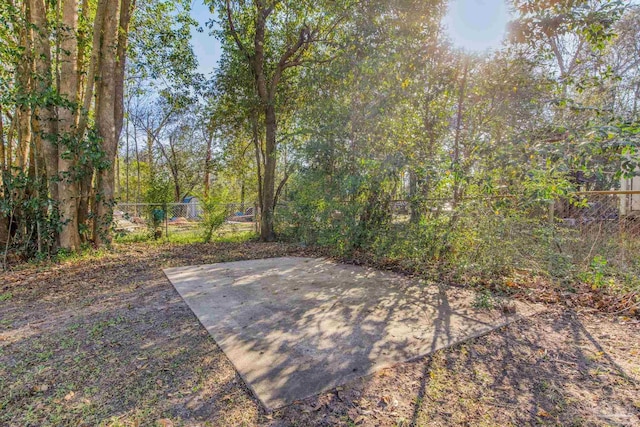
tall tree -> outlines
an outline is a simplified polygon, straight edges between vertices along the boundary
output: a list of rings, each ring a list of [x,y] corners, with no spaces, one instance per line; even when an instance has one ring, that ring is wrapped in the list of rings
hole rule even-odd
[[[309,63],[326,61],[331,53],[329,48],[336,37],[336,28],[346,16],[349,2],[323,1],[280,1],[254,0],[249,4],[239,1],[224,0],[210,2],[221,10],[225,48],[231,49],[231,53],[244,62],[254,79],[254,94],[258,107],[252,119],[257,122],[259,114],[264,132],[264,148],[256,151],[263,156],[257,156],[263,170],[260,185],[261,230],[260,235],[263,241],[275,240],[274,223],[274,211],[277,200],[276,187],[276,169],[278,154],[278,110],[286,100],[279,98],[283,78],[287,77],[287,71]]]

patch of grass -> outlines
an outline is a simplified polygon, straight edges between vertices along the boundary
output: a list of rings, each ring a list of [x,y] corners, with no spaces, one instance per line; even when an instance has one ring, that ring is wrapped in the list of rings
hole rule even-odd
[[[10,300],[13,296],[14,295],[10,292],[8,292],[0,294],[0,302],[2,302]]]
[[[476,293],[475,299],[473,303],[473,307],[477,309],[488,310],[495,308],[495,301],[493,296],[490,291],[486,290],[486,289]]]
[[[169,228],[168,236],[158,239],[154,239],[148,232],[144,231],[115,236],[114,242],[121,244],[146,243],[152,245],[160,245],[168,243],[177,244],[191,244],[204,242],[202,231],[196,228],[182,229],[175,229]],[[256,234],[252,222],[245,224],[226,224],[211,237],[210,243],[235,243],[247,241],[255,238]]]
[[[574,340],[575,328],[561,322],[556,332],[560,336],[548,335],[549,319],[538,317],[523,321],[451,349],[439,351],[422,362],[404,364],[383,374],[352,383],[357,394],[344,393],[344,400],[330,392],[265,416],[219,348],[183,304],[168,303],[176,298],[160,268],[167,263],[181,265],[289,255],[316,255],[311,250],[278,244],[246,243],[253,233],[238,233],[219,236],[220,241],[240,244],[183,245],[164,242],[116,247],[116,251],[94,262],[89,256],[71,268],[55,266],[44,278],[38,265],[26,273],[8,272],[15,275],[11,302],[0,305],[0,326],[13,324],[21,328],[29,318],[47,317],[46,333],[37,333],[0,346],[0,425],[63,425],[152,425],[162,419],[171,419],[174,425],[260,425],[270,423],[306,426],[330,422],[336,425],[409,425],[415,417],[415,425],[520,425],[531,423],[562,425],[596,424],[602,420],[585,408],[611,404],[633,415],[640,407],[633,384],[616,375],[612,366],[584,336]],[[611,338],[597,338],[630,375],[639,376],[636,347],[621,349],[613,344],[625,340],[620,328],[629,328],[629,342],[637,342],[637,333],[623,322],[614,323],[602,317],[602,322],[589,321],[588,326],[602,323],[604,329],[594,335],[611,334]],[[393,410],[372,412],[383,394],[395,395],[402,404]],[[491,301],[500,309],[502,302],[501,290],[478,296],[479,307]],[[42,300],[35,301],[25,290],[36,279],[42,279]],[[590,377],[573,365],[574,355],[588,362]],[[606,403],[591,392],[595,389],[606,389]],[[530,410],[531,401],[545,410],[540,417]],[[363,422],[349,411],[356,405],[362,410]],[[60,317],[60,311],[73,310],[74,318]],[[550,349],[549,356],[542,356],[539,348]],[[103,299],[121,294],[120,301]],[[21,284],[22,277],[34,279]]]
[[[112,252],[107,248],[103,248],[97,249],[90,247],[84,247],[80,250],[75,252],[66,251],[62,249],[59,251],[53,261],[62,262],[76,262],[101,258]]]
[[[114,326],[123,323],[127,320],[123,317],[118,315],[118,317],[100,322],[94,324],[90,331],[89,330],[89,335],[95,338],[101,336],[106,328]]]
[[[35,354],[36,357],[38,361],[43,362],[48,360],[52,358],[54,354],[53,350],[48,349],[48,350],[43,351]]]
[[[61,339],[60,344],[61,348],[66,349],[73,348],[71,347],[77,346],[77,341],[71,336],[66,336]]]

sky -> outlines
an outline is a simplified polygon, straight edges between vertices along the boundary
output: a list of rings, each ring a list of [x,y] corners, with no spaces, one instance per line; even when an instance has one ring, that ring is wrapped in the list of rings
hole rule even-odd
[[[509,16],[506,0],[450,0],[448,14],[443,21],[455,46],[471,52],[481,52],[486,50],[499,48],[504,37]],[[199,72],[208,75],[213,72],[220,57],[220,44],[214,37],[210,36],[205,25],[212,16],[208,8],[204,6],[202,0],[194,0],[192,4],[192,15],[204,29],[202,33],[192,30],[192,43],[199,62]]]
[[[450,0],[448,14],[443,21],[455,46],[471,52],[481,52],[486,50],[499,48],[504,38],[507,24],[510,18],[506,0]]]
[[[198,21],[200,25],[205,31],[199,32],[194,29],[191,30],[193,50],[198,59],[199,66],[197,71],[207,76],[213,72],[220,57],[221,51],[220,42],[214,37],[209,35],[209,30],[205,25],[213,16],[210,12],[208,7],[203,5],[203,0],[194,0],[192,4],[192,17]]]

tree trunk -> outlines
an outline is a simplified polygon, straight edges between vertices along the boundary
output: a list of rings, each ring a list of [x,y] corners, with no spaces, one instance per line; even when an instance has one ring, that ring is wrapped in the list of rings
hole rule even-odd
[[[254,110],[252,113],[252,137],[255,151],[256,165],[256,175],[258,186],[258,201],[260,212],[262,212],[263,208],[263,202],[262,191],[263,187],[262,182],[263,181],[262,176],[263,154],[261,141],[260,137],[260,133],[258,127],[258,121],[257,114]]]
[[[2,174],[6,169],[5,151],[4,138],[4,121],[2,106],[0,103],[0,186],[3,182]]]
[[[87,124],[91,105],[94,99],[94,95],[96,83],[95,83],[98,66],[100,51],[100,47],[105,10],[107,6],[108,1],[102,0],[98,0],[94,21],[92,41],[92,50],[86,75],[86,86],[83,92],[82,104],[80,112],[77,117],[77,124],[76,133],[79,137],[83,137]]]
[[[2,107],[0,104],[0,192],[4,192],[4,176],[6,169],[5,157],[4,134],[4,128]],[[9,219],[5,214],[0,217],[0,244],[5,245],[8,239],[8,235]]]
[[[119,25],[117,36],[117,45],[115,61],[114,92],[115,90],[114,109],[115,135],[117,144],[123,128],[124,107],[124,83],[125,71],[126,53],[128,41],[129,26],[133,9],[135,6],[135,0],[121,0],[120,8]]]
[[[16,164],[21,170],[26,171],[30,154],[29,151],[32,143],[31,120],[31,102],[26,101],[32,93],[32,30],[28,22],[20,29],[20,46],[23,50],[17,68],[16,82],[19,95],[23,97],[25,103],[19,103],[15,118],[18,125],[18,142],[16,154]],[[29,4],[25,2],[22,6],[23,10],[24,16],[28,17],[30,15]]]
[[[78,224],[89,224],[89,214],[93,190],[92,186],[94,175],[94,169],[90,164],[83,167],[82,177],[78,184],[79,188],[78,215]],[[91,234],[88,229],[81,237],[83,242],[88,242],[91,238]]]
[[[56,133],[55,118],[55,112],[52,106],[47,103],[43,106],[36,104],[32,120],[34,131],[34,144],[42,154],[42,166],[44,170],[49,196],[54,202],[58,202],[58,184],[55,179],[58,174],[58,151],[57,146],[52,139]],[[30,21],[34,28],[35,76],[35,87],[38,98],[43,99],[48,89],[52,87],[50,35],[46,15],[47,11],[44,0],[29,0],[30,16]]]
[[[136,178],[137,176],[136,185],[136,193],[135,202],[140,204],[141,198],[141,175],[140,158],[137,140],[136,131],[133,134],[134,143],[134,147],[136,162]]]
[[[420,214],[420,204],[418,200],[418,177],[414,169],[412,167],[409,171],[409,197],[410,219],[411,223],[415,224],[419,223],[421,215]]]
[[[78,17],[77,2],[73,0],[63,0],[62,9],[62,22],[66,30],[61,34],[60,47],[61,51],[60,62],[60,72],[61,76],[59,89],[60,95],[69,100],[70,106],[59,108],[58,113],[60,139],[58,147],[62,147],[64,139],[70,141],[66,148],[71,154],[70,156],[58,156],[58,172],[62,175],[58,188],[60,214],[63,224],[60,234],[60,247],[69,250],[78,250],[80,246],[79,224],[77,215],[78,207],[78,186],[74,172],[74,168],[76,163],[74,142],[75,107],[77,100],[78,85],[77,62],[77,54],[78,50],[76,33],[78,24]]]
[[[452,167],[454,175],[452,213],[449,223],[449,231],[451,231],[457,223],[460,213],[458,210],[458,206],[462,196],[462,181],[461,177],[462,173],[462,169],[460,163],[460,146],[462,135],[462,123],[464,118],[463,113],[464,109],[465,93],[467,81],[468,67],[468,62],[465,60],[462,78],[460,84],[456,117],[456,126],[454,140],[453,167]]]
[[[174,177],[174,197],[175,203],[181,203],[181,189],[177,178]]]
[[[125,202],[129,204],[129,180],[130,158],[130,151],[129,128],[129,121],[127,118],[127,122],[125,128],[125,141],[126,145],[125,168]]]
[[[211,131],[208,138],[207,143],[207,149],[205,161],[204,182],[204,195],[205,199],[209,195],[210,179],[211,159],[212,155],[212,145],[214,133]]]
[[[153,154],[153,143],[154,139],[151,130],[147,130],[146,134],[147,140],[146,139],[147,147],[147,160],[149,173],[149,182],[153,183],[155,178],[155,174]]]
[[[96,196],[94,202],[93,238],[96,246],[107,245],[111,243],[110,227],[112,220],[114,194],[115,168],[114,164],[117,147],[115,116],[115,96],[116,45],[118,6],[118,0],[103,0],[108,2],[105,11],[103,26],[103,37],[99,55],[100,75],[97,87],[96,118],[96,125],[98,133],[102,140],[102,147],[106,160],[111,163],[109,167],[98,170],[96,174]]]
[[[276,136],[277,126],[275,108],[272,102],[269,102],[265,108],[265,126],[266,130],[265,153],[265,169],[262,183],[263,187],[262,193],[263,197],[261,216],[261,240],[268,242],[275,240],[274,224],[275,178],[277,154],[276,149]]]

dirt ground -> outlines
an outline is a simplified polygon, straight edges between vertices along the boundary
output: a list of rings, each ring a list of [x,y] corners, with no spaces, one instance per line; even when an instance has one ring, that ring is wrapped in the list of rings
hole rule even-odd
[[[425,358],[396,366],[269,414],[263,411],[225,356],[166,279],[161,268],[275,256],[310,255],[309,250],[279,244],[223,243],[206,245],[129,245],[109,254],[51,265],[28,265],[0,275],[0,426],[80,425],[133,426],[143,425],[186,426],[284,426],[535,425],[640,425],[640,324],[638,319],[611,316],[556,303],[541,314]]]

